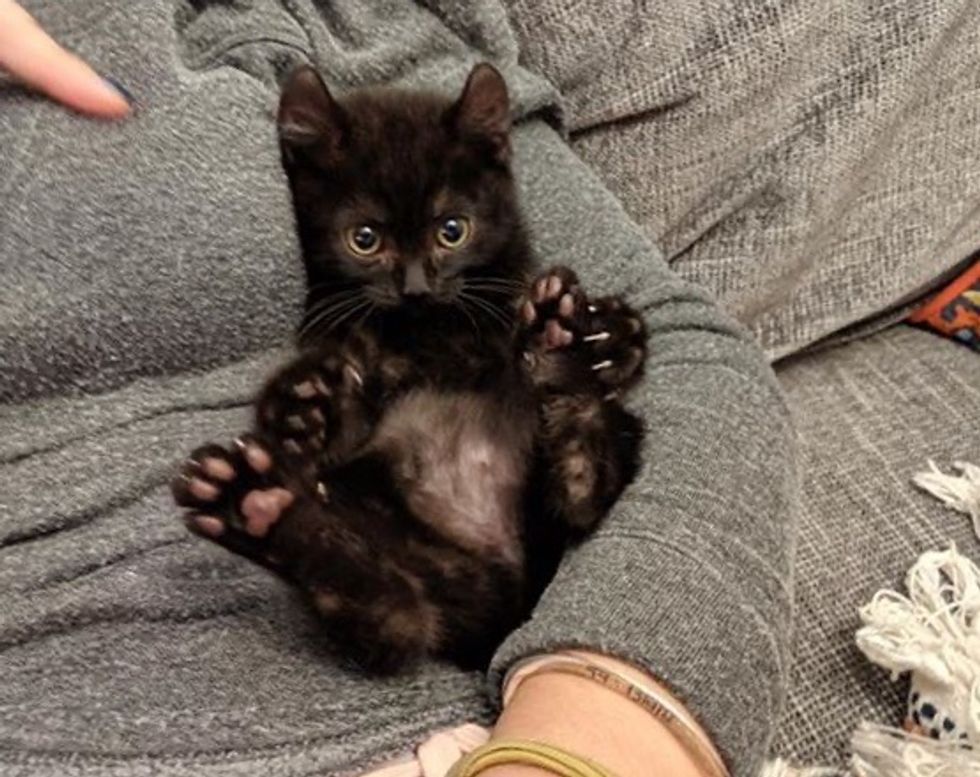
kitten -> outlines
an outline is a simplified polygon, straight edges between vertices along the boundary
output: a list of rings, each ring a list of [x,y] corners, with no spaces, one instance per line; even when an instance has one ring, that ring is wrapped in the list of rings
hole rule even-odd
[[[573,271],[558,267],[529,280],[534,267],[510,171],[509,108],[505,83],[493,66],[476,65],[458,99],[391,89],[361,90],[336,100],[313,69],[302,67],[285,84],[278,113],[283,160],[291,184],[308,278],[308,297],[298,357],[272,378],[257,399],[254,431],[232,446],[206,445],[194,451],[172,488],[192,530],[277,571],[307,592],[340,650],[370,669],[388,672],[425,655],[448,658],[467,668],[485,666],[501,639],[524,619],[554,572],[564,548],[593,530],[637,471],[642,426],[619,402],[640,377],[647,347],[643,320],[618,297],[587,299]]]

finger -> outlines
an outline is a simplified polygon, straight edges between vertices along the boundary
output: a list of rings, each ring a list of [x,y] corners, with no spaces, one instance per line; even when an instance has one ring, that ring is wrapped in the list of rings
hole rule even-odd
[[[46,34],[27,12],[11,0],[0,0],[0,66],[21,81],[60,103],[86,114],[109,118],[119,118],[131,113],[130,103],[122,93],[98,75],[92,68],[79,58],[63,49]]]

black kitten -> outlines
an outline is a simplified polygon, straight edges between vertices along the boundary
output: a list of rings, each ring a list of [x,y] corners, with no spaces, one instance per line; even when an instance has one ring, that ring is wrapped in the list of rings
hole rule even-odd
[[[618,401],[642,373],[646,337],[641,318],[617,298],[587,299],[572,271],[558,267],[531,281],[532,261],[509,166],[509,105],[504,80],[491,65],[478,65],[457,100],[408,91],[364,90],[336,101],[310,67],[294,72],[284,89],[278,114],[284,162],[291,182],[310,286],[298,357],[270,380],[258,399],[255,430],[231,448],[211,444],[195,450],[173,488],[193,530],[280,573],[307,591],[343,652],[377,670],[390,670],[425,654],[447,657],[465,666],[484,666],[501,639],[525,618],[554,570],[567,543],[592,531],[637,471],[641,426]]]

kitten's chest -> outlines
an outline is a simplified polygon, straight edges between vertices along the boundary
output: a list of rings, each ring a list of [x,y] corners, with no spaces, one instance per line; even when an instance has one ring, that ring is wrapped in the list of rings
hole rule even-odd
[[[521,523],[523,493],[533,448],[535,414],[518,399],[496,395],[420,388],[406,393],[386,410],[370,446],[385,453],[392,461],[394,474],[413,513],[438,533],[466,547],[516,564],[521,562]]]
[[[427,331],[407,330],[397,335],[388,331],[378,342],[381,350],[411,365],[409,383],[431,386],[445,392],[483,391],[492,386],[506,390],[516,389],[520,379],[515,369],[513,339],[507,332],[493,332],[491,337],[476,337],[473,332],[457,329],[444,330],[436,328]]]

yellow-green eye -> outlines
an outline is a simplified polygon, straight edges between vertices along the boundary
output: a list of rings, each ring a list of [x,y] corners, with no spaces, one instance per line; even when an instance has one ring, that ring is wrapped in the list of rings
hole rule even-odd
[[[353,254],[364,257],[373,255],[381,248],[382,240],[380,232],[376,229],[368,225],[361,225],[347,230],[346,237],[347,246]]]
[[[471,230],[469,220],[463,217],[451,217],[442,221],[437,230],[436,235],[437,240],[440,245],[449,249],[453,249],[457,248],[466,242],[470,235]]]

